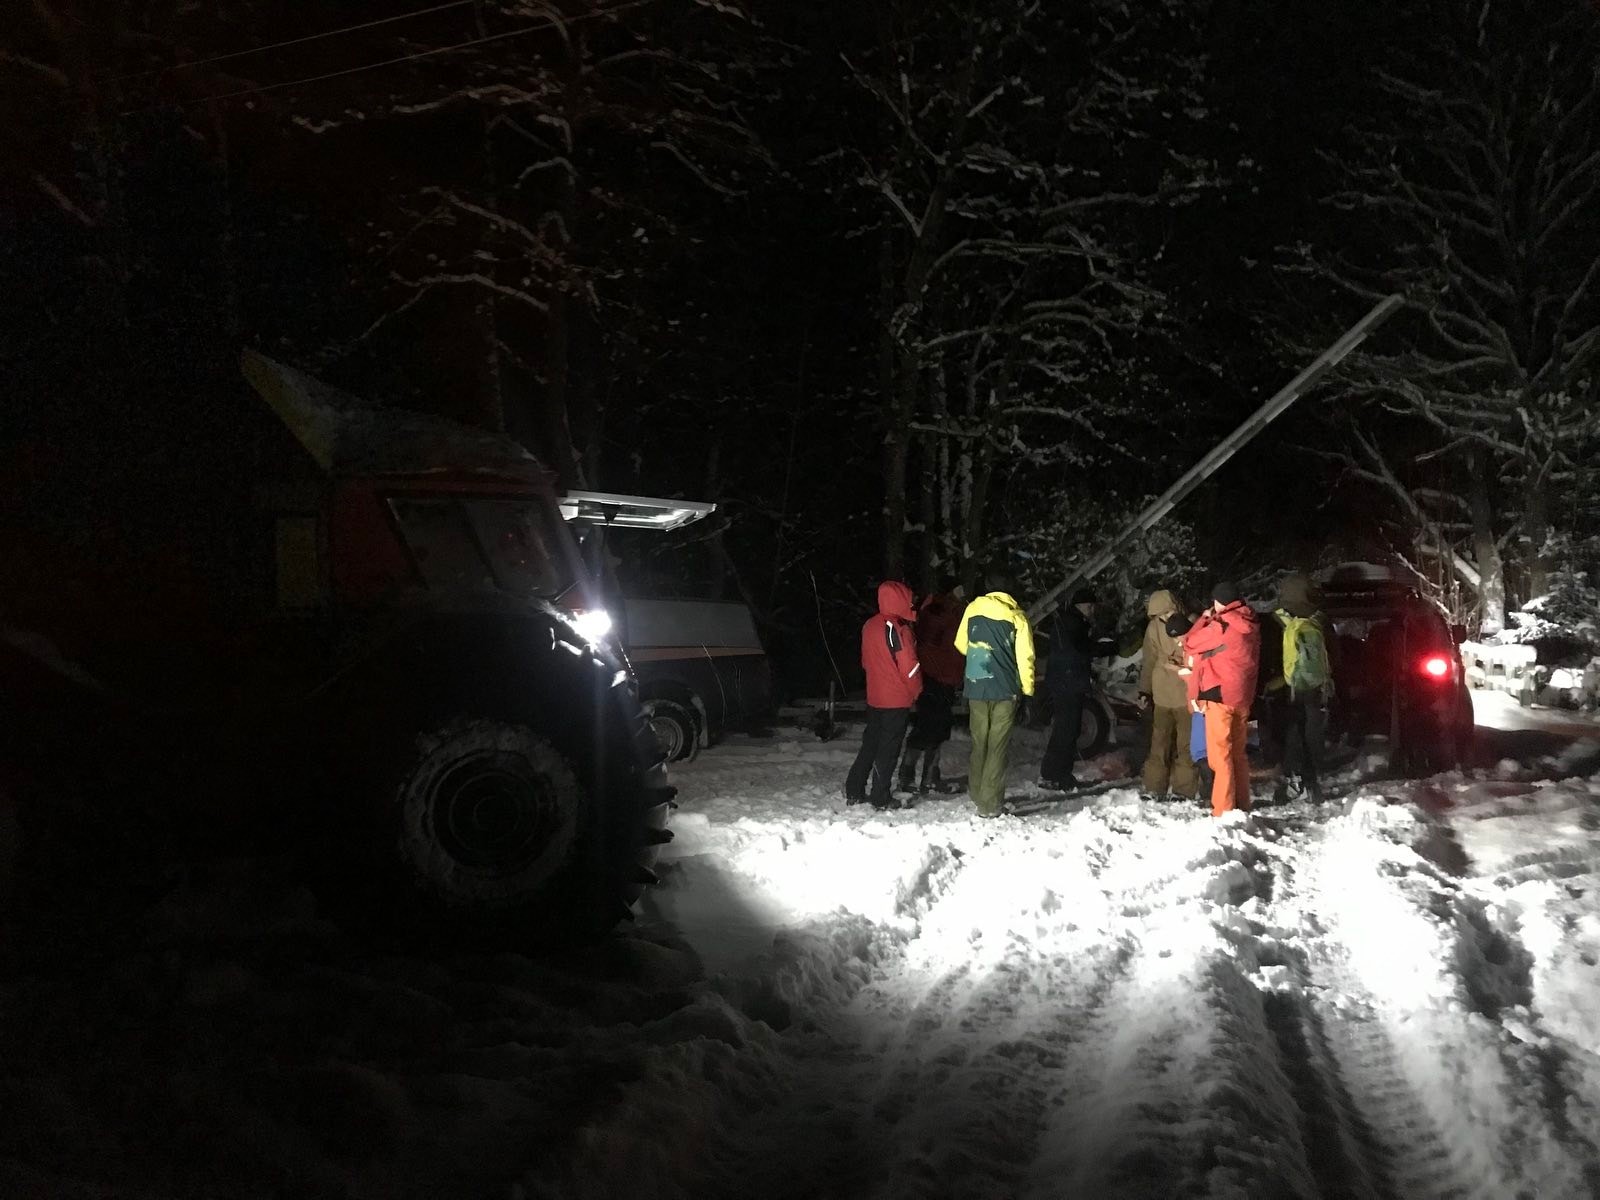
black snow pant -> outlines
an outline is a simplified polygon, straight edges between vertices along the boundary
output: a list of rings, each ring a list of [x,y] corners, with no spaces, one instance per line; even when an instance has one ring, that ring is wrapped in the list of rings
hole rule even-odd
[[[909,709],[884,709],[869,707],[860,750],[848,774],[845,787],[846,799],[852,803],[869,798],[875,807],[886,808],[892,804],[891,788],[910,713]],[[871,792],[867,791],[869,772],[871,776]]]
[[[938,787],[941,777],[939,763],[940,748],[951,736],[954,720],[955,690],[950,686],[927,679],[910,721],[905,753],[899,768],[900,786],[907,791],[917,786],[918,762],[920,758],[920,787],[925,791]]]
[[[1283,728],[1284,746],[1283,779],[1279,787],[1280,799],[1288,798],[1291,789],[1301,790],[1313,800],[1321,800],[1321,775],[1327,723],[1326,697],[1320,689],[1298,693],[1286,693],[1283,702]]]
[[[1087,690],[1075,690],[1054,695],[1054,714],[1049,738],[1040,769],[1040,778],[1044,783],[1069,784],[1074,782],[1073,772],[1076,761],[1084,706],[1088,699]]]

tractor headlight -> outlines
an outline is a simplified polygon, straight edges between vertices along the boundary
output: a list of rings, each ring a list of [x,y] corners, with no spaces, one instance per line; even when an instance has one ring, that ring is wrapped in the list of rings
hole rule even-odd
[[[593,645],[601,645],[614,626],[609,613],[602,609],[595,609],[572,614],[571,621],[576,631],[587,641]]]

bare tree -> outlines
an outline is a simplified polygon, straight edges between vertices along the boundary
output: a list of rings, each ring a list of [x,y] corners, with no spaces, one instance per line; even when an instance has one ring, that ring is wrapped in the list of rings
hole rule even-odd
[[[1542,594],[1548,577],[1544,551],[1558,495],[1586,477],[1600,436],[1600,414],[1591,402],[1600,353],[1600,13],[1575,0],[1548,5],[1512,0],[1437,0],[1427,8],[1433,33],[1424,50],[1374,80],[1383,115],[1354,133],[1355,149],[1336,157],[1345,183],[1329,200],[1351,217],[1345,249],[1304,253],[1306,265],[1343,288],[1367,297],[1402,289],[1415,315],[1402,346],[1391,353],[1372,349],[1352,360],[1346,383],[1355,396],[1428,430],[1427,462],[1442,465],[1468,503],[1459,527],[1418,492],[1411,464],[1394,461],[1373,437],[1357,441],[1351,461],[1407,508],[1479,596],[1485,623],[1495,627],[1505,622],[1505,555],[1519,547],[1530,594]],[[1456,547],[1470,548],[1470,565]]]
[[[754,33],[737,5],[701,3],[681,7],[647,0],[563,0],[557,3],[486,0],[478,14],[477,34],[456,52],[410,66],[403,86],[360,84],[342,101],[295,105],[294,125],[323,139],[375,127],[474,130],[482,151],[414,181],[377,229],[370,256],[375,278],[393,299],[361,335],[364,340],[420,306],[464,289],[472,294],[483,331],[483,422],[521,432],[533,414],[535,440],[567,484],[579,483],[595,466],[603,416],[591,391],[580,394],[571,366],[575,338],[604,338],[641,279],[664,270],[692,241],[691,223],[741,191],[770,162],[741,107],[744,71],[736,59]],[[533,385],[525,405],[513,401],[517,379]]]
[[[866,97],[874,135],[834,156],[849,172],[863,210],[862,240],[875,243],[878,262],[880,424],[882,429],[884,572],[896,577],[909,569],[908,538],[919,537],[922,576],[958,565],[970,575],[979,567],[999,468],[1010,472],[1018,462],[1057,472],[1102,448],[1135,397],[1112,382],[1136,360],[1136,339],[1157,323],[1162,301],[1136,251],[1141,210],[1161,209],[1192,197],[1216,172],[1202,159],[1182,153],[1185,131],[1200,113],[1193,89],[1201,67],[1181,22],[1163,8],[1143,9],[1103,0],[1066,11],[1014,0],[999,5],[946,0],[936,4],[880,4],[873,9],[877,42],[871,54],[847,62],[859,95]],[[911,520],[910,466],[920,452],[921,523]]]

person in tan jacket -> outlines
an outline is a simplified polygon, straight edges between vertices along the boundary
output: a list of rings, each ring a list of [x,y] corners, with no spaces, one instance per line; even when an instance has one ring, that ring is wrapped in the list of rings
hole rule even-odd
[[[1190,754],[1190,708],[1185,680],[1179,673],[1186,663],[1182,641],[1168,633],[1168,622],[1182,607],[1172,591],[1158,590],[1150,598],[1147,605],[1148,620],[1143,644],[1139,690],[1141,706],[1153,706],[1150,749],[1142,774],[1142,792],[1149,798],[1172,796],[1194,799],[1198,785],[1197,771]]]

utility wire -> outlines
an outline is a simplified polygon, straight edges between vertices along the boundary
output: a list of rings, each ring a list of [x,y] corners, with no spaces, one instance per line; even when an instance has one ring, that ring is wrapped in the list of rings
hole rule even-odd
[[[181,107],[266,93],[352,75],[516,37],[552,26],[565,26],[610,16],[622,11],[653,4],[657,0],[632,0],[561,21],[547,16],[539,23],[496,34],[313,76],[241,89],[235,91],[198,97],[179,103]],[[120,116],[130,116],[159,109],[165,105],[152,105],[143,108],[123,111]]]
[[[408,20],[473,4],[477,0],[449,0],[449,2],[401,14],[267,44],[255,46],[232,52],[113,77],[112,82],[120,82],[149,75],[178,71],[225,61]]]

